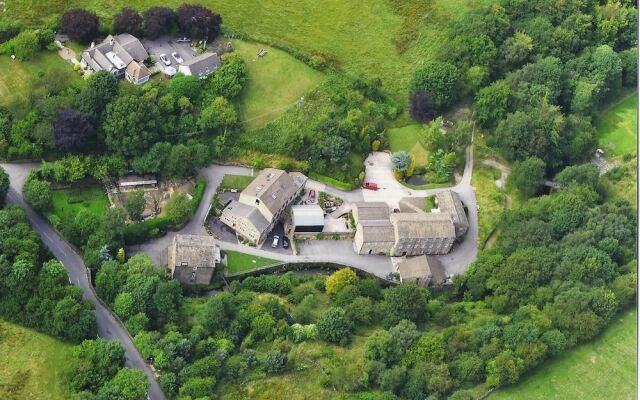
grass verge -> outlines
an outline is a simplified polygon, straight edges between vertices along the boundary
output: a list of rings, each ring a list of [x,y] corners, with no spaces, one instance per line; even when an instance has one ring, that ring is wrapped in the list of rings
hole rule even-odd
[[[43,334],[0,320],[0,398],[10,400],[25,399],[42,400],[65,400],[71,398],[71,394],[65,383],[65,376],[70,370],[72,360],[71,356],[73,347]]]
[[[477,164],[474,167],[471,184],[475,187],[476,196],[479,207],[478,217],[479,221],[479,228],[478,239],[482,246],[496,227],[505,210],[505,194],[495,185],[495,180],[499,179],[501,174],[499,170],[495,168]]]
[[[244,189],[253,181],[254,177],[250,176],[236,175],[225,175],[219,187],[220,189],[227,190],[233,189],[242,190]]]
[[[247,271],[266,266],[281,262],[280,261],[239,252],[233,251],[226,251],[227,263],[227,273],[235,273]]]
[[[608,399],[631,400],[636,397],[636,338],[637,328],[636,324],[637,310],[635,309],[619,314],[606,331],[596,339],[567,352],[540,367],[536,372],[525,378],[516,386],[500,390],[490,395],[488,400],[516,400],[579,399],[585,400]]]

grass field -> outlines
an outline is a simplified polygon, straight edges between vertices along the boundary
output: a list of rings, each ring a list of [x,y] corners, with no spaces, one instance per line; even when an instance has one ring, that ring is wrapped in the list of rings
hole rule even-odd
[[[97,216],[101,218],[108,205],[108,199],[101,187],[90,187],[86,188],[79,188],[55,190],[52,192],[53,202],[53,208],[52,213],[62,220],[72,220],[81,209],[86,209]]]
[[[470,7],[493,2],[495,0],[437,0],[414,2],[379,0],[345,1],[341,0],[328,0],[321,2],[310,0],[289,1],[285,0],[269,0],[258,2],[251,0],[201,0],[200,3],[209,7],[222,15],[225,29],[229,32],[242,31],[257,39],[290,47],[308,55],[321,55],[348,73],[381,78],[385,89],[399,99],[404,99],[409,78],[416,62],[425,59],[434,59],[446,36],[445,27],[448,21],[458,16]],[[7,2],[3,18],[16,19],[37,25],[70,8],[81,7],[93,10],[102,18],[109,19],[124,6],[141,10],[157,5],[157,0],[116,0],[108,2],[93,0],[53,0],[45,1],[23,0],[12,0]],[[183,0],[168,0],[163,2],[163,6],[178,7]]]
[[[500,171],[495,168],[476,164],[473,171],[471,184],[476,188],[476,196],[479,207],[480,207],[478,215],[479,221],[479,241],[482,245],[488,239],[491,233],[495,228],[505,210],[505,194],[496,186],[495,181],[500,178]]]
[[[248,70],[248,78],[247,85],[242,94],[239,105],[241,119],[246,129],[254,129],[264,125],[278,116],[287,108],[298,102],[300,98],[321,82],[324,78],[324,74],[310,67],[283,51],[257,43],[234,40],[233,45],[236,53],[245,60]],[[258,51],[263,48],[269,53],[261,58],[257,56]]]
[[[70,398],[71,394],[65,384],[64,376],[70,368],[72,346],[40,333],[0,320],[0,399],[13,400],[31,399],[36,400],[65,400]]]
[[[219,187],[226,190],[231,189],[243,190],[252,182],[255,177],[251,176],[237,175],[224,175],[223,179]]]
[[[33,60],[25,61],[12,60],[7,56],[0,56],[0,90],[0,106],[7,106],[12,111],[22,116],[28,103],[30,94],[36,92],[38,88],[49,85],[56,85],[60,82],[70,82],[81,83],[81,78],[73,70],[70,64],[60,58],[56,52],[45,51],[38,54]]]
[[[636,398],[636,340],[637,328],[636,324],[637,310],[631,310],[619,315],[605,332],[594,341],[580,346],[545,364],[534,373],[513,387],[498,391],[489,396],[488,400],[528,400],[569,399],[594,400],[604,399],[631,400]]]
[[[393,128],[388,131],[388,135],[390,150],[393,152],[405,150],[415,157],[417,167],[421,167],[426,166],[428,159],[428,151],[420,144],[419,140],[423,127],[421,124],[414,124],[399,128]]]
[[[275,260],[233,251],[226,251],[227,261],[227,273],[236,273],[246,271],[265,266],[279,263],[279,261]]]
[[[598,122],[597,127],[599,134],[599,142],[604,151],[606,156],[621,156],[625,154],[637,154],[637,128],[638,114],[637,110],[638,104],[637,92],[634,92],[604,112]]]

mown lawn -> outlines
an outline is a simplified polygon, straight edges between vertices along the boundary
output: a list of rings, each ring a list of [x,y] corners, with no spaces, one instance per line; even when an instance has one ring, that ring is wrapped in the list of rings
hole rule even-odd
[[[48,86],[58,86],[62,81],[74,84],[82,84],[82,79],[73,70],[71,64],[63,60],[53,51],[43,51],[31,60],[25,61],[11,60],[7,55],[0,55],[0,92],[0,106],[6,106],[20,117],[26,113],[30,95]]]
[[[603,113],[597,124],[600,145],[605,152],[605,156],[621,156],[625,154],[637,154],[637,147],[638,93],[634,92],[623,100],[614,105]]]
[[[517,385],[513,387],[497,391],[489,396],[488,400],[531,400],[566,399],[597,400],[604,399],[631,400],[636,398],[636,372],[637,346],[636,342],[637,328],[636,322],[637,310],[631,310],[618,315],[609,328],[595,340],[569,351],[544,365]]]
[[[250,270],[261,267],[278,263],[279,261],[271,259],[234,251],[226,251],[227,263],[227,273],[236,273]]]
[[[108,199],[102,187],[95,187],[64,189],[56,190],[52,191],[53,203],[53,207],[52,214],[56,215],[61,221],[73,219],[80,210],[86,209],[96,216],[101,217],[106,209],[109,203]]]
[[[246,188],[253,180],[255,177],[250,176],[238,175],[224,175],[223,179],[219,187],[225,190],[233,189],[242,190]]]
[[[417,167],[421,167],[426,166],[428,159],[428,152],[419,141],[421,133],[423,129],[423,125],[419,124],[414,124],[403,127],[390,129],[388,132],[389,145],[392,152],[403,151],[407,151],[415,157]]]
[[[249,130],[263,126],[268,122],[274,119],[289,107],[294,105],[308,92],[319,84],[324,78],[324,74],[310,67],[283,51],[259,43],[234,40],[232,42],[236,53],[245,60],[248,71],[248,81],[239,101],[240,116],[245,128]],[[256,55],[262,49],[267,50],[267,55],[261,58]]]
[[[37,400],[65,400],[71,398],[71,394],[65,383],[65,377],[71,366],[72,346],[61,342],[53,338],[5,321],[0,320],[0,398],[8,400],[30,399]]]
[[[433,59],[446,39],[446,24],[470,8],[483,4],[491,3],[496,0],[439,0],[415,2],[407,2],[383,0],[364,0],[358,1],[328,0],[321,2],[310,0],[300,0],[293,2],[285,0],[267,0],[259,2],[251,0],[202,0],[198,2],[209,7],[222,15],[226,32],[242,31],[257,39],[290,47],[307,55],[320,54],[338,67],[351,74],[382,78],[384,89],[400,100],[406,99],[406,90],[415,63],[424,59]],[[70,8],[81,7],[93,10],[102,18],[108,19],[125,6],[141,10],[158,5],[156,0],[116,0],[108,2],[93,0],[12,0],[7,2],[3,18],[15,19],[36,24],[41,23]],[[169,7],[178,7],[183,0],[167,0],[161,5]]]
[[[478,212],[479,224],[479,241],[482,246],[495,228],[505,210],[505,195],[495,184],[495,180],[500,179],[500,171],[492,167],[476,164],[473,171],[471,184],[475,189],[477,202],[480,208]]]

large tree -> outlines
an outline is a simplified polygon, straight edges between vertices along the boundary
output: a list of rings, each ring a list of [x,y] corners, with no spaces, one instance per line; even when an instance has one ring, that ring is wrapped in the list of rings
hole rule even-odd
[[[192,37],[194,39],[204,39],[213,40],[221,31],[222,17],[218,14],[200,5],[192,4],[184,4],[176,10],[178,22],[181,32]]]
[[[81,150],[88,138],[94,135],[94,129],[92,125],[84,114],[78,111],[71,109],[64,109],[59,114],[54,126],[53,132],[57,147],[64,151]]]
[[[88,43],[96,37],[98,33],[99,20],[97,15],[84,9],[77,8],[66,11],[62,16],[61,23],[61,27],[64,33],[68,35],[71,40],[83,43]]]
[[[82,112],[95,124],[99,123],[108,103],[110,103],[116,96],[118,92],[118,81],[112,74],[106,71],[98,71],[90,76],[86,85],[76,98],[76,108]]]
[[[115,33],[128,33],[135,36],[139,36],[142,35],[142,26],[143,20],[138,12],[130,8],[123,8],[120,13],[116,14],[114,17],[114,29]]]
[[[169,8],[156,6],[148,9],[144,12],[144,34],[147,39],[155,39],[172,31],[177,19],[176,14],[173,10]]]
[[[436,115],[436,110],[433,101],[432,97],[427,91],[419,90],[412,94],[409,100],[409,110],[411,115],[417,120],[421,122],[426,122],[430,121],[434,119]]]
[[[146,204],[145,195],[144,191],[135,191],[128,194],[125,203],[125,209],[126,209],[130,219],[135,221],[142,219],[142,214],[145,208]]]
[[[518,189],[519,192],[526,198],[534,196],[540,193],[544,185],[545,165],[544,161],[536,157],[530,157],[521,162],[514,163],[510,173],[508,183]]]
[[[5,205],[7,193],[9,189],[10,183],[9,176],[5,170],[3,169],[5,168],[0,167],[0,207],[3,207]]]
[[[146,400],[149,386],[148,381],[143,371],[138,369],[123,368],[108,382],[101,388],[98,394],[98,398],[104,400]]]
[[[115,376],[120,368],[124,366],[125,357],[124,353],[124,349],[118,341],[109,341],[100,338],[93,340],[85,340],[75,349],[73,354],[76,361],[70,375],[70,381],[73,389],[80,392],[86,390],[96,393],[98,389]]]
[[[459,73],[458,69],[454,65],[444,62],[434,62],[422,63],[415,71],[410,83],[410,90],[412,94],[421,91],[429,93],[432,97],[435,108],[439,110],[443,110],[452,104],[456,100],[457,96]]]
[[[131,95],[118,98],[112,103],[107,106],[107,112],[103,125],[103,129],[106,135],[105,141],[110,151],[116,152],[128,156],[133,156],[141,154],[153,144],[157,138],[159,126],[159,112],[155,104],[143,100],[136,96]]]

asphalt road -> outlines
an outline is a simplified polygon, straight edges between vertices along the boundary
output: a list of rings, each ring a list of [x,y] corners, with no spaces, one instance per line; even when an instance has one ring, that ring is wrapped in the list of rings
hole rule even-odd
[[[153,400],[164,400],[165,396],[156,381],[153,373],[138,352],[125,328],[121,325],[106,307],[99,301],[87,275],[87,270],[82,259],[70,245],[40,216],[31,209],[25,202],[22,196],[22,188],[28,171],[39,166],[36,164],[1,164],[10,176],[11,184],[8,194],[8,203],[16,204],[24,208],[34,230],[40,235],[43,242],[53,254],[66,268],[70,282],[83,290],[83,297],[95,304],[95,312],[99,336],[106,339],[119,341],[124,346],[126,359],[125,366],[132,368],[137,368],[143,370],[147,376],[149,383],[149,397]]]

